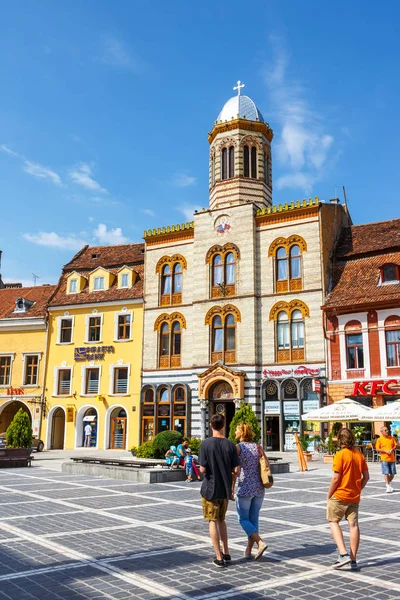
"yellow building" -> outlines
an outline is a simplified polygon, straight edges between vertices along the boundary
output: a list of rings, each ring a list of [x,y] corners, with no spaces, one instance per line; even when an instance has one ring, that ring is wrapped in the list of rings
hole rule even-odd
[[[74,449],[86,446],[101,449],[128,449],[139,442],[139,401],[141,377],[143,314],[143,278],[144,244],[102,247],[84,247],[64,268],[56,291],[48,307],[49,322],[48,350],[45,387],[47,411],[42,427],[42,436],[46,448]]]
[[[44,391],[43,387],[46,356],[46,344],[47,330],[46,305],[57,286],[18,287],[0,289],[0,434],[6,431],[17,411],[22,408],[28,413],[31,419],[34,437],[39,437],[41,418],[45,411]]]

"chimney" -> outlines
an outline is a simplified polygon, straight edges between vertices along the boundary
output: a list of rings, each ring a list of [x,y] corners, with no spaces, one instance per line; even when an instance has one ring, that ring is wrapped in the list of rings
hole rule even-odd
[[[333,198],[328,201],[332,204],[340,204],[340,202],[339,198]]]

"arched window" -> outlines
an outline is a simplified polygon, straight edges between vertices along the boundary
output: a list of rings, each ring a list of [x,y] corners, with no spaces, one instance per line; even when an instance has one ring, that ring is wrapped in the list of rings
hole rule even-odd
[[[170,401],[169,392],[168,388],[161,388],[158,395],[157,416],[157,434],[161,432],[166,430],[170,430],[171,408]]]
[[[363,344],[362,327],[359,321],[354,320],[349,322],[345,326],[346,356],[347,369],[364,369],[364,355]]]
[[[225,256],[225,283],[228,285],[234,285],[235,283],[235,261],[234,254],[230,252]]]
[[[233,178],[235,175],[234,153],[234,148],[235,147],[231,146],[229,148],[229,178]]]
[[[251,150],[251,177],[253,178],[257,178],[257,151],[256,147],[252,147]]]
[[[303,360],[305,356],[305,331],[304,318],[302,312],[296,309],[289,313],[285,310],[279,311],[276,318],[277,362],[290,362]]]
[[[181,358],[181,334],[180,323],[177,321],[175,321],[172,326],[172,349],[171,366],[173,367],[180,366]]]
[[[160,366],[165,367],[163,366],[168,366],[169,360],[170,348],[170,338],[169,323],[162,323],[160,330]]]
[[[279,237],[270,246],[268,255],[274,258],[275,292],[280,293],[290,291],[298,291],[302,289],[302,253],[307,249],[305,241],[300,236],[294,235],[287,238]]]
[[[264,151],[264,156],[263,154],[264,160],[264,182],[267,184],[269,184],[269,164],[268,155],[267,151]]]
[[[220,360],[227,364],[236,362],[236,323],[237,317],[233,314],[228,312],[225,314],[218,314],[213,317],[211,323],[211,362],[213,363]]]
[[[387,318],[384,323],[385,327],[386,348],[387,360],[387,367],[400,367],[400,317],[394,315]]]
[[[148,441],[152,441],[154,438],[154,415],[155,417],[154,408],[155,407],[154,400],[154,390],[150,388],[147,388],[144,394],[142,409],[142,432],[141,439],[142,443]]]
[[[297,279],[301,277],[301,255],[300,248],[297,244],[290,247],[290,279]]]
[[[186,327],[186,323],[182,314],[176,313],[170,316],[166,314],[160,315],[156,321],[154,329],[159,331],[159,368],[174,368],[180,366],[181,362],[181,339],[182,327]]]
[[[179,262],[174,265],[173,272],[173,288],[172,293],[174,294],[183,292],[182,291],[182,267],[180,263]]]
[[[214,255],[213,262],[212,286],[216,286],[221,285],[223,282],[223,265],[222,258],[220,254]]]
[[[249,159],[249,148],[246,144],[243,148],[243,175],[244,177],[248,177],[250,176]]]
[[[162,273],[161,286],[161,292],[162,296],[169,295],[170,295],[171,291],[171,268],[168,264],[163,267]]]
[[[154,390],[150,388],[146,390],[145,395],[144,402],[147,403],[154,403]]]
[[[180,386],[174,390],[173,397],[173,424],[174,430],[179,431],[183,436],[187,435],[187,418],[186,395],[186,391],[184,387]]]
[[[276,254],[276,258],[277,270],[276,277],[277,281],[287,281],[288,277],[288,260],[286,248],[282,247],[277,250]]]
[[[214,155],[213,155],[210,160],[211,177],[210,180],[211,186],[212,188],[215,184],[215,159]]]
[[[223,148],[221,152],[221,179],[223,180],[227,179],[228,175],[228,153],[227,148]]]

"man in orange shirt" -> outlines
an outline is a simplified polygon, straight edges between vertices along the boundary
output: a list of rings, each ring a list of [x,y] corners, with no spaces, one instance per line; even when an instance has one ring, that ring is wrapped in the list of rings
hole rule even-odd
[[[333,475],[328,492],[327,517],[333,538],[338,548],[339,556],[332,568],[337,569],[351,563],[351,568],[357,570],[356,558],[360,540],[360,533],[358,523],[358,513],[361,491],[369,480],[368,466],[362,453],[354,447],[356,442],[352,431],[343,427],[338,433],[338,442],[342,450],[335,454],[333,464]],[[347,551],[342,530],[339,523],[344,516],[348,522],[350,531],[350,555]]]
[[[385,425],[380,428],[381,435],[378,439],[375,446],[375,450],[379,452],[381,457],[381,466],[386,485],[386,492],[391,494],[394,490],[391,483],[396,473],[396,458],[395,453],[397,444],[395,439],[389,434],[389,430]]]

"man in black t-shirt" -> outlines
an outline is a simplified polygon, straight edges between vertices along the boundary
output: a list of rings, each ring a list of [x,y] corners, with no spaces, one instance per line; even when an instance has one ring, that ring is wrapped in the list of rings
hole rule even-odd
[[[200,471],[205,474],[201,489],[202,502],[204,519],[209,521],[209,528],[210,536],[216,555],[213,564],[218,567],[224,567],[231,559],[228,548],[228,538],[225,517],[229,500],[232,496],[232,473],[237,474],[239,462],[239,458],[235,445],[223,436],[221,432],[226,421],[222,415],[214,414],[210,423],[213,436],[201,442],[199,457]]]

